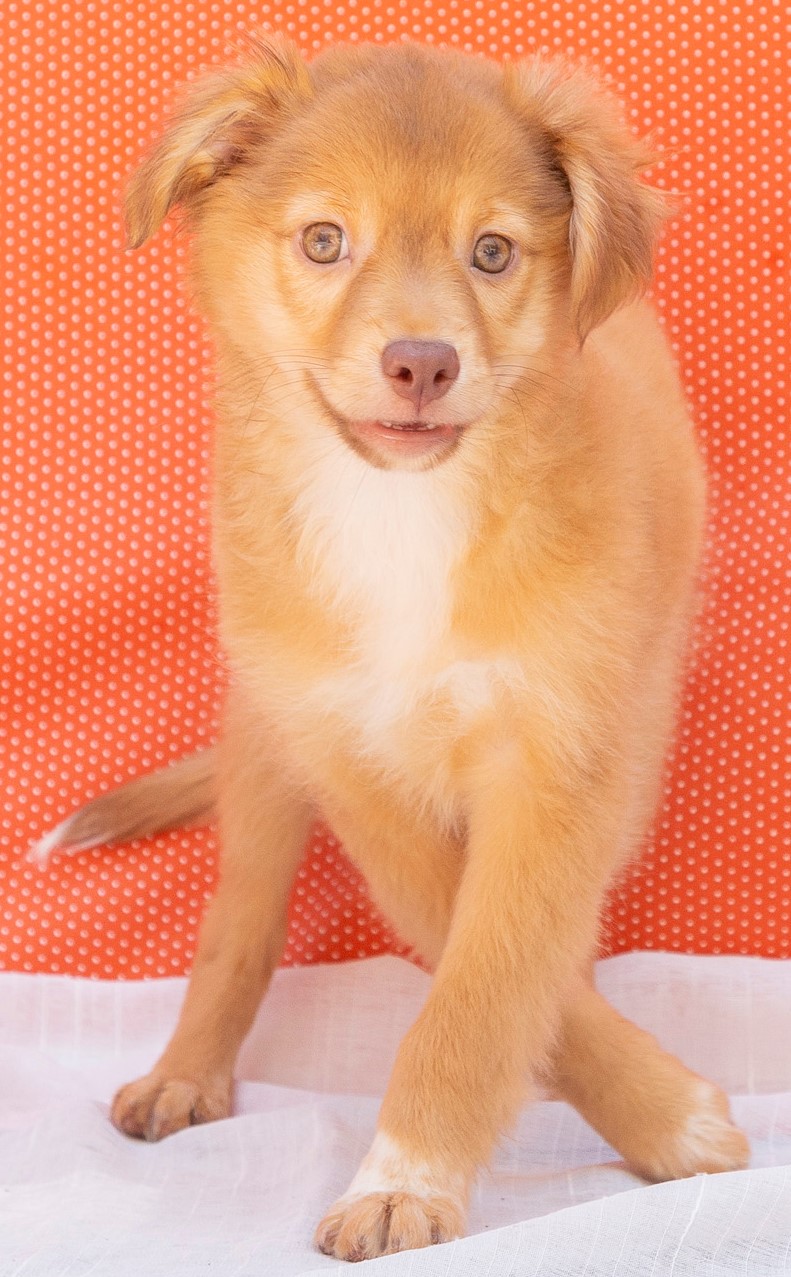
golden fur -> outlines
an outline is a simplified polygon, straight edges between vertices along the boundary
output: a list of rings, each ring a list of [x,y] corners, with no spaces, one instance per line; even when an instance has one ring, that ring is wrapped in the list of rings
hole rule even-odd
[[[216,338],[219,380],[214,534],[223,639],[233,677],[215,769],[224,862],[219,890],[208,911],[182,1018],[153,1073],[119,1092],[112,1119],[123,1131],[153,1139],[229,1111],[233,1062],[284,944],[288,895],[311,820],[321,811],[365,875],[377,902],[436,972],[427,1004],[401,1046],[372,1149],[352,1187],[318,1227],[318,1246],[339,1258],[358,1259],[447,1239],[462,1230],[468,1184],[537,1082],[570,1100],[640,1174],[656,1179],[743,1166],[747,1143],[730,1122],[725,1098],[606,1006],[589,978],[607,886],[639,847],[658,796],[693,603],[704,503],[700,465],[673,363],[650,308],[636,299],[647,284],[664,201],[636,176],[647,157],[588,78],[538,61],[508,67],[411,46],[331,50],[307,66],[289,43],[265,40],[241,65],[200,82],[132,183],[127,204],[130,245],[140,245],[180,203],[193,235],[193,288]],[[404,397],[382,370],[382,350],[403,339],[454,346],[461,372],[421,414],[422,435],[386,425],[411,423]],[[341,228],[349,252],[331,265],[306,259],[302,229],[319,222]],[[483,235],[506,237],[514,256],[501,275],[471,265],[472,248]],[[160,817],[196,810],[195,791],[179,806],[183,772],[172,770]]]

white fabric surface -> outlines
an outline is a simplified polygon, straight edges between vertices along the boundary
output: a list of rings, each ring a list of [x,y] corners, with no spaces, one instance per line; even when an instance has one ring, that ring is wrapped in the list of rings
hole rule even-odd
[[[372,1136],[378,1104],[399,1041],[425,997],[429,978],[397,958],[379,958],[357,964],[280,971],[239,1060],[236,1115],[229,1120],[187,1130],[155,1146],[131,1141],[113,1131],[106,1114],[115,1086],[148,1069],[172,1029],[185,985],[180,979],[128,985],[6,973],[0,979],[0,1277],[181,1277],[198,1273],[229,1277],[312,1277],[349,1268],[312,1250],[311,1234],[324,1209],[344,1190]],[[526,1110],[473,1194],[469,1236],[452,1244],[357,1264],[358,1272],[417,1277],[711,1277],[791,1273],[791,962],[640,954],[610,959],[599,966],[598,984],[618,1008],[655,1033],[666,1047],[730,1090],[737,1119],[752,1137],[751,1170],[648,1187],[624,1169],[611,1149],[565,1104],[545,1102]]]

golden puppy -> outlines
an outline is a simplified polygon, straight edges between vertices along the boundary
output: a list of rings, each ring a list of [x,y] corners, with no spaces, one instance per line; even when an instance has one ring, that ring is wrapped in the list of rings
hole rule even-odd
[[[428,1002],[400,1049],[373,1145],[348,1191],[318,1226],[320,1248],[351,1260],[450,1239],[462,1232],[468,1185],[535,1082],[570,1101],[639,1174],[653,1180],[744,1166],[747,1147],[719,1090],[691,1073],[603,1002],[590,981],[602,904],[611,881],[639,846],[658,796],[693,602],[704,498],[700,466],[677,374],[651,311],[635,299],[647,283],[664,201],[636,177],[645,157],[588,79],[536,61],[506,67],[411,46],[330,50],[308,66],[287,42],[262,41],[244,64],[200,82],[132,182],[127,205],[130,245],[140,246],[180,204],[193,232],[193,288],[216,338],[219,382],[214,533],[222,635],[233,679],[218,749],[109,797],[57,829],[38,850],[160,828],[217,804],[223,845],[221,885],[206,917],[185,1006],[173,1039],[150,1074],[119,1092],[111,1116],[121,1131],[151,1139],[229,1113],[234,1060],[284,945],[287,900],[311,821],[321,812],[365,875],[377,902],[436,973]]]

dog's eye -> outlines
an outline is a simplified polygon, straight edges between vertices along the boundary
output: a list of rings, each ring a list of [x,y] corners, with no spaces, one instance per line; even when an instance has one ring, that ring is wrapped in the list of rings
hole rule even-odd
[[[486,234],[479,238],[474,247],[472,257],[472,264],[477,269],[490,274],[500,273],[506,269],[513,257],[513,245],[506,237],[496,234]]]
[[[336,262],[348,254],[348,250],[344,234],[341,228],[335,224],[322,222],[309,225],[302,233],[301,242],[303,250],[308,258],[316,263],[329,264]]]

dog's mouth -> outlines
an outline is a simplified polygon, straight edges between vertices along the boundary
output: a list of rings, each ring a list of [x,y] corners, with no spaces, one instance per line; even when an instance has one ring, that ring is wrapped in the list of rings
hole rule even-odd
[[[439,463],[454,450],[466,428],[465,424],[437,423],[419,419],[405,420],[368,418],[356,419],[341,415],[332,405],[324,394],[316,378],[310,374],[309,380],[314,393],[341,436],[349,446],[372,465],[388,468],[402,464],[409,468],[423,469]]]
[[[390,453],[415,458],[441,452],[457,443],[462,427],[446,423],[433,423],[420,420],[409,421],[362,420],[345,422],[347,431],[360,442],[384,448]]]

